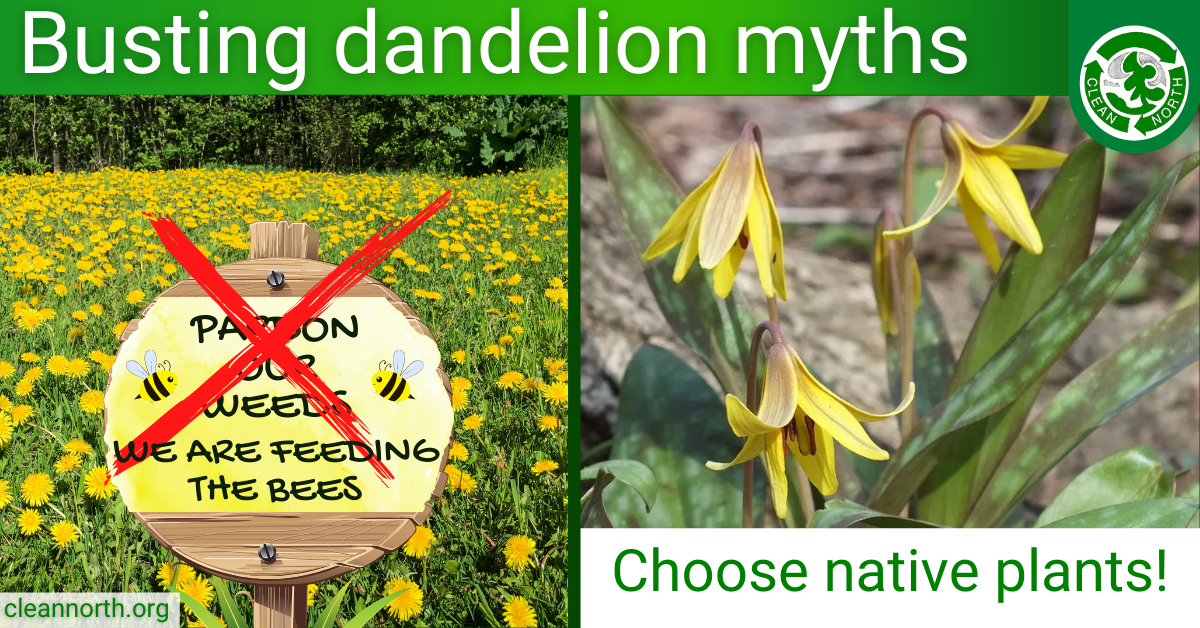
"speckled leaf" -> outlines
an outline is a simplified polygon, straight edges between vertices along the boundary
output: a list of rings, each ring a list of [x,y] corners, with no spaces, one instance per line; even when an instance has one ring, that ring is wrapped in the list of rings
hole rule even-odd
[[[1194,500],[1177,498],[1164,498],[1125,503],[1089,511],[1070,517],[1058,520],[1044,527],[1051,528],[1195,528],[1200,514],[1200,504]]]
[[[603,492],[603,504],[613,525],[617,527],[736,527],[741,525],[741,470],[712,471],[704,467],[706,461],[728,462],[741,450],[742,441],[729,428],[723,403],[699,374],[669,351],[647,344],[635,354],[623,377],[612,454],[614,458],[640,461],[651,470],[658,485],[658,497],[649,513],[637,492],[617,482]],[[765,495],[761,473],[756,473],[756,495]]]
[[[1036,520],[1035,527],[1043,527],[1056,521],[1092,510],[1129,502],[1170,497],[1174,497],[1174,477],[1172,473],[1164,472],[1161,457],[1151,449],[1139,446],[1117,452],[1090,466],[1066,486]]]
[[[614,479],[635,490],[642,499],[647,513],[652,509],[657,499],[658,491],[658,486],[653,473],[646,465],[634,460],[615,459],[594,464],[581,470],[579,477],[580,481],[595,480],[602,469],[611,474]]]
[[[898,513],[937,464],[939,453],[935,447],[946,435],[990,416],[1012,403],[1042,377],[1091,322],[1110,297],[1139,256],[1176,183],[1198,165],[1200,155],[1192,154],[1179,162],[1156,184],[1151,193],[1104,243],[1070,277],[1063,285],[1021,328],[1016,334],[961,387],[925,417],[906,443],[891,458],[867,504],[883,512]]]
[[[953,394],[975,374],[1063,284],[1089,255],[1093,238],[1105,159],[1105,148],[1090,138],[1081,143],[1069,156],[1031,210],[1045,246],[1042,254],[1034,255],[1015,243],[1010,247],[970,333],[946,390]],[[952,526],[961,526],[974,502],[1018,433],[1042,385],[1040,377],[1012,403],[990,417],[947,436],[937,465],[920,489],[919,513],[923,518]]]
[[[736,289],[724,300],[714,294],[712,273],[694,265],[678,285],[672,278],[677,249],[643,264],[644,273],[666,319],[673,329],[703,360],[727,392],[744,391],[750,338],[757,321],[748,313]],[[645,143],[606,98],[595,97],[595,112],[609,185],[634,249],[639,255],[645,251],[684,198],[677,184]]]
[[[941,526],[923,521],[915,520],[882,513],[848,500],[837,499],[826,502],[825,507],[815,513],[809,527],[814,528],[847,528],[859,525],[880,528],[936,528]]]
[[[1142,396],[1200,358],[1200,305],[1193,305],[1173,313],[1109,353],[1082,372],[1059,393],[1036,418],[1027,423],[980,498],[968,519],[967,525],[984,527],[994,525],[1060,460],[1093,431],[1130,406]]]

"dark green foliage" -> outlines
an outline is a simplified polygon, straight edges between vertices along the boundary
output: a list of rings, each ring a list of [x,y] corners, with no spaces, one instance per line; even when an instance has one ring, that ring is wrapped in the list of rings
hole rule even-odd
[[[413,170],[472,174],[499,169],[511,170],[566,155],[567,98],[559,96],[301,96],[272,95],[216,96],[60,96],[0,96],[0,172],[94,171],[102,168],[163,169],[230,165],[327,171],[368,171]]]

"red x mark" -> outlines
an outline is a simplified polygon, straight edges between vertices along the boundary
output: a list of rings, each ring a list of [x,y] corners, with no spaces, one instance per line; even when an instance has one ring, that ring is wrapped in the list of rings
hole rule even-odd
[[[448,191],[411,219],[399,226],[393,221],[372,235],[365,244],[310,290],[269,330],[240,294],[229,285],[172,220],[148,215],[165,248],[214,300],[251,343],[220,368],[196,390],[167,411],[133,442],[161,443],[170,440],[259,365],[268,360],[295,386],[305,393],[309,402],[344,439],[365,442],[360,430],[370,431],[366,426],[305,363],[301,362],[286,345],[301,327],[322,314],[331,304],[398,248],[402,240],[436,212],[454,201]],[[370,462],[382,482],[394,477],[384,464],[372,456]],[[140,462],[131,456],[124,461],[115,461],[113,475],[118,475]]]

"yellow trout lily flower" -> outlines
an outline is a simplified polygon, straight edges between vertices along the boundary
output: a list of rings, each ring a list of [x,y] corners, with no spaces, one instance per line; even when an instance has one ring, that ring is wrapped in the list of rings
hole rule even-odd
[[[872,282],[884,333],[893,337],[899,333],[900,313],[895,302],[900,294],[899,266],[895,259],[900,253],[899,243],[885,239],[883,233],[894,226],[894,215],[885,208],[876,224],[876,232],[872,257]],[[910,257],[913,281],[912,292],[910,298],[914,311],[920,306],[921,288],[921,281],[918,267],[915,258]]]
[[[718,297],[725,298],[730,293],[738,268],[748,247],[752,245],[761,285],[766,296],[787,299],[784,277],[782,231],[774,201],[767,184],[761,153],[761,132],[754,122],[745,125],[741,138],[731,147],[713,173],[685,198],[643,255],[643,260],[653,259],[682,244],[675,265],[673,278],[676,283],[681,282],[697,257],[702,268],[713,270],[714,290]]]
[[[1055,168],[1062,164],[1067,155],[1058,151],[1027,145],[1008,145],[1009,141],[1029,128],[1043,111],[1049,97],[1037,96],[1020,123],[1001,139],[972,134],[957,120],[945,119],[942,128],[943,147],[948,158],[941,189],[921,219],[909,227],[885,233],[885,237],[896,238],[928,225],[956,192],[965,219],[993,270],[998,270],[1003,258],[983,215],[989,216],[1003,232],[1035,256],[1043,251],[1043,244],[1022,189],[1013,173],[1013,169],[1034,169]]]
[[[731,394],[726,396],[727,419],[735,434],[747,439],[740,453],[729,463],[706,462],[707,468],[718,471],[753,460],[756,456],[763,455],[776,514],[781,519],[787,515],[787,478],[784,468],[785,452],[791,450],[815,487],[824,495],[833,495],[838,489],[833,443],[835,439],[853,453],[874,460],[886,460],[890,455],[875,444],[859,423],[876,421],[899,414],[912,402],[916,388],[911,382],[907,396],[897,408],[885,414],[873,414],[860,409],[837,396],[815,378],[791,346],[778,341],[768,350],[762,404],[756,417],[741,400]]]

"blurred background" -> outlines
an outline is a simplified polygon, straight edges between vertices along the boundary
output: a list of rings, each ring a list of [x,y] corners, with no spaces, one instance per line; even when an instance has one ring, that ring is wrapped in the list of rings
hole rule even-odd
[[[874,223],[884,203],[899,203],[899,175],[910,118],[923,107],[939,106],[977,132],[1001,138],[1021,120],[1032,99],[1024,97],[736,97],[630,97],[613,99],[688,194],[712,172],[747,120],[757,120],[764,134],[764,165],[784,230],[790,300],[779,304],[782,325],[803,356],[836,392],[865,408],[888,409],[884,342],[870,281],[870,252]],[[583,357],[581,366],[582,466],[608,457],[624,369],[638,348],[647,343],[665,347],[708,376],[691,350],[678,340],[660,313],[609,194],[589,97],[584,97],[581,118],[582,293]],[[1081,370],[1171,311],[1180,296],[1194,286],[1200,266],[1200,185],[1194,173],[1180,185],[1139,262],[1108,306],[1049,374],[1033,415]],[[1094,433],[1066,457],[1026,499],[1035,513],[1086,467],[1112,453],[1139,444],[1157,449],[1176,469],[1194,469],[1200,461],[1200,370],[1193,364]],[[916,252],[922,276],[941,310],[956,351],[962,347],[990,285],[990,270],[954,203],[918,237]],[[1141,155],[1109,152],[1094,246],[1098,246],[1143,199],[1155,181],[1179,159],[1200,148],[1200,125],[1195,117],[1183,135],[1167,148]],[[1030,130],[1014,142],[1070,151],[1087,136],[1075,121],[1067,97],[1056,97]],[[935,186],[942,176],[942,156],[935,123],[924,123],[916,185]],[[1055,170],[1016,172],[1031,206],[1052,178]],[[877,439],[894,446],[900,439],[895,420],[867,425]],[[737,281],[750,295],[759,291],[753,260],[744,261]],[[849,464],[839,463],[843,496],[859,490]],[[757,317],[767,318],[762,299],[748,299]],[[1003,252],[1010,242],[998,229],[993,229]],[[1194,471],[1179,486],[1195,483]]]

